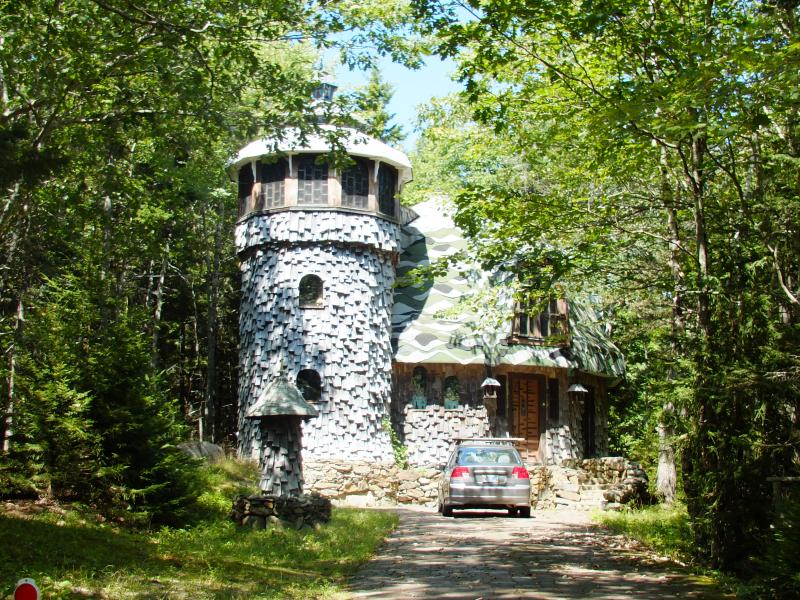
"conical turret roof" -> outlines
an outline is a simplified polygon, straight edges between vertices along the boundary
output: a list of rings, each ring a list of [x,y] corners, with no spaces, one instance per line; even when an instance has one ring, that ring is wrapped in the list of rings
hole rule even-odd
[[[297,416],[305,418],[315,417],[319,414],[316,408],[307,402],[297,387],[283,377],[279,377],[271,382],[263,391],[256,402],[246,413],[246,418],[255,419],[274,416]]]

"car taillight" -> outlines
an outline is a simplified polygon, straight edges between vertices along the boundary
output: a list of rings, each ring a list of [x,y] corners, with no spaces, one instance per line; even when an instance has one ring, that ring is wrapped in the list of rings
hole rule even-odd
[[[453,469],[450,475],[450,479],[461,478],[467,478],[470,476],[468,467],[461,466],[457,466],[453,468]]]
[[[529,473],[525,467],[517,466],[513,468],[511,476],[520,479],[530,479]]]

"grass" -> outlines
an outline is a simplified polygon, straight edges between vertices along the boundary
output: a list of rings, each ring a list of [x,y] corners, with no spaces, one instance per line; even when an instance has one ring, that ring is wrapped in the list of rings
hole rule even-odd
[[[9,596],[16,581],[24,576],[35,579],[46,599],[90,598],[129,599],[264,599],[337,598],[344,592],[344,583],[360,564],[369,558],[398,520],[393,513],[352,509],[334,509],[331,522],[313,530],[273,529],[254,531],[240,528],[226,518],[232,495],[246,485],[244,467],[229,463],[209,470],[209,491],[199,499],[198,512],[201,517],[194,526],[183,529],[163,529],[156,531],[132,531],[101,522],[93,515],[77,508],[20,516],[0,515],[0,599]]]
[[[609,512],[596,515],[595,520],[617,534],[622,534],[645,544],[661,555],[683,562],[690,562],[692,558],[692,537],[689,525],[689,517],[684,505],[676,504],[672,506],[658,505],[635,510],[628,510],[615,513]]]

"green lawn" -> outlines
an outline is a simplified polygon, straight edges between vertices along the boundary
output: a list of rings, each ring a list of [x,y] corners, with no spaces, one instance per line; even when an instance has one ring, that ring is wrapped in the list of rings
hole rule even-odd
[[[275,529],[256,531],[240,528],[224,517],[230,503],[212,495],[206,498],[205,520],[191,528],[135,532],[98,522],[95,517],[72,510],[62,514],[47,511],[33,516],[0,516],[0,598],[9,597],[17,580],[23,577],[35,578],[45,599],[81,598],[138,599],[220,599],[335,598],[344,592],[343,582],[368,558],[398,521],[393,512],[335,508],[331,522],[313,530]]]

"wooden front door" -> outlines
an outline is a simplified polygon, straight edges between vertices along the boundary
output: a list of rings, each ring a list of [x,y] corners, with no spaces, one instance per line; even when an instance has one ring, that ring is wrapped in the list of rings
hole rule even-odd
[[[512,436],[526,439],[520,444],[519,448],[524,460],[531,461],[536,460],[539,446],[539,418],[540,396],[540,379],[534,376],[526,375],[510,375],[510,398],[512,410]]]

